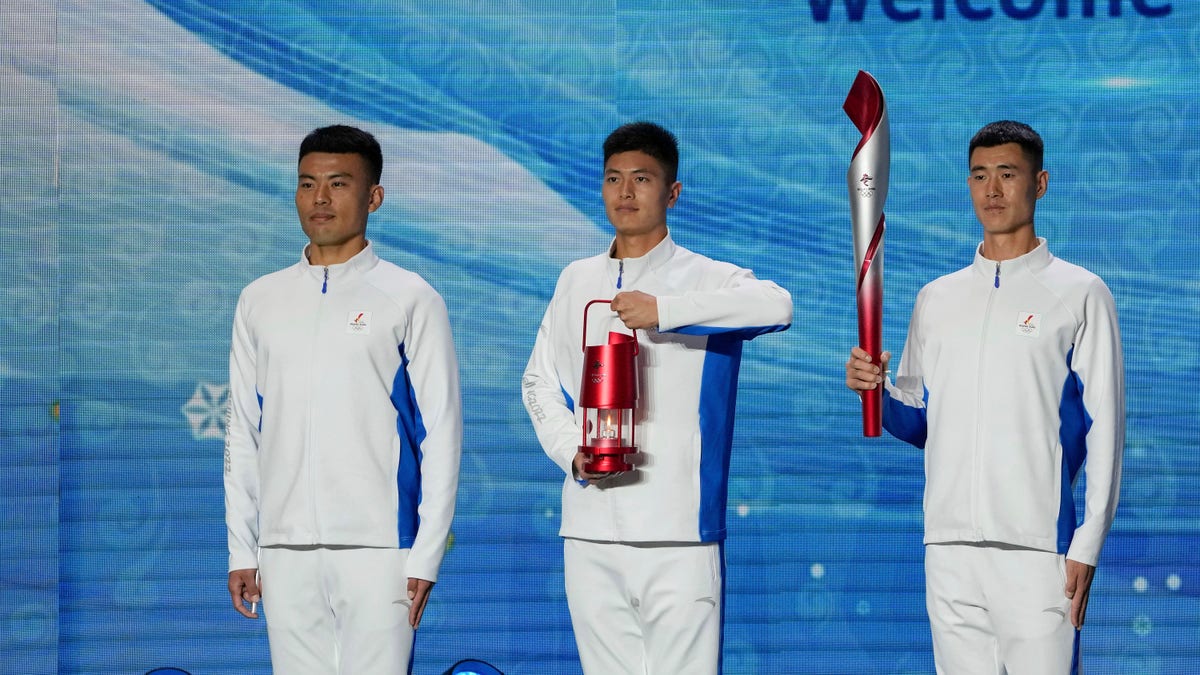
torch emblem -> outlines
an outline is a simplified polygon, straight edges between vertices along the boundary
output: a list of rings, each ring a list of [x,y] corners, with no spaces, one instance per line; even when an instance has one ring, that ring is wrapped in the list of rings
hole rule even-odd
[[[864,173],[859,181],[861,185],[858,189],[858,193],[860,197],[867,198],[872,197],[875,189],[872,183],[874,181],[874,177]]]

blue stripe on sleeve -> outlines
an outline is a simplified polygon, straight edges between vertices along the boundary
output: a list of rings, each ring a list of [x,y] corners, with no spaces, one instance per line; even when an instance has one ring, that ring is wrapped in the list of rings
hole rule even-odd
[[[726,533],[727,490],[736,401],[737,383],[743,344],[741,337],[731,333],[709,336],[702,372],[699,405],[699,423],[701,434],[699,540],[707,542],[724,540]]]
[[[563,394],[566,405],[569,410],[573,413],[575,412],[575,407],[573,399],[564,387],[560,383],[560,388]]]
[[[399,347],[401,363],[394,377],[390,398],[397,413],[396,427],[400,443],[400,454],[397,471],[398,504],[397,523],[400,548],[410,548],[415,540],[419,524],[417,509],[420,502],[420,476],[421,444],[426,436],[426,431],[417,402],[416,394],[407,369],[409,361],[402,343]]]
[[[1057,520],[1057,539],[1058,553],[1064,554],[1068,551],[1077,523],[1073,491],[1074,482],[1086,458],[1086,436],[1093,422],[1085,407],[1083,400],[1084,384],[1071,366],[1074,347],[1066,355],[1068,374],[1064,383],[1059,410],[1060,424],[1059,437],[1062,453],[1060,509]]]
[[[928,388],[924,388],[923,400],[926,406],[922,407],[909,406],[892,397],[885,387],[883,394],[883,412],[882,417],[883,427],[893,436],[898,439],[911,444],[918,448],[924,449],[927,439],[928,428],[927,417],[929,394]]]
[[[735,328],[699,325],[685,326],[670,330],[665,330],[660,332],[702,336],[709,335],[729,335],[741,340],[749,340],[760,335],[787,330],[791,324],[782,324],[769,326]]]

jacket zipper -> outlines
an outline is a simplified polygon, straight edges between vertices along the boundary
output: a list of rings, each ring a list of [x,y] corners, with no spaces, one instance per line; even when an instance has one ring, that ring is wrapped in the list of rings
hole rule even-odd
[[[988,293],[983,319],[978,355],[978,370],[979,384],[977,391],[975,410],[975,438],[973,451],[971,455],[971,479],[972,487],[969,507],[970,521],[973,536],[980,538],[980,533],[978,519],[978,498],[981,479],[979,461],[979,456],[981,444],[981,430],[980,419],[985,378],[987,342],[989,331],[990,317],[996,291],[999,287],[1000,279],[1000,262],[996,262],[994,285],[994,290]]]
[[[623,259],[619,259],[619,269],[618,278],[616,284],[617,289],[622,289],[623,265]]]
[[[307,479],[309,496],[310,517],[313,528],[311,544],[319,543],[322,526],[319,513],[316,469],[317,455],[314,451],[314,435],[312,425],[312,420],[316,414],[312,407],[312,400],[310,395],[307,412],[306,451],[305,463],[308,469]],[[312,346],[313,352],[310,357],[310,364],[315,366],[321,355],[319,348],[321,318],[324,312],[324,300],[320,299],[312,329]],[[329,275],[329,267],[325,265],[321,293],[326,295]],[[310,392],[313,385],[315,367],[309,369],[310,387]]]

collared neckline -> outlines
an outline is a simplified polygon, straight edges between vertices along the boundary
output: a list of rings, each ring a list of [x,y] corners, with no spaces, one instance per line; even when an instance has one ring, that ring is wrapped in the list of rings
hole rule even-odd
[[[328,278],[339,278],[345,275],[364,273],[375,265],[379,259],[374,251],[372,242],[368,241],[365,247],[344,263],[329,265],[313,265],[309,260],[307,254],[308,244],[301,250],[300,263],[307,273],[319,279],[326,278],[326,270],[328,270]]]
[[[615,236],[607,250],[610,267],[616,265],[620,262],[624,262],[628,271],[630,265],[652,269],[656,269],[672,257],[676,247],[668,231],[667,235],[646,254],[637,258],[618,258],[614,257],[615,247]]]
[[[982,242],[977,246],[974,260],[972,266],[976,273],[989,279],[995,277],[999,268],[1001,274],[1007,277],[1025,270],[1037,272],[1049,265],[1053,257],[1049,250],[1046,239],[1042,237],[1037,237],[1038,245],[1032,250],[1016,258],[1002,261],[991,260],[982,255]]]
[[[648,272],[652,272],[667,262],[674,254],[676,247],[668,232],[665,237],[643,256],[636,258],[614,258],[615,246],[615,237],[608,249],[606,256],[606,268],[610,276],[610,282],[617,292],[631,290],[631,284],[637,284]]]

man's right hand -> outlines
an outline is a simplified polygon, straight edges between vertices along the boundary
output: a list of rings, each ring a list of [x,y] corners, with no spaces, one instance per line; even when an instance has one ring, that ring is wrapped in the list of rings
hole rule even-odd
[[[574,470],[576,478],[590,483],[596,481],[600,481],[620,474],[618,472],[611,472],[594,474],[584,471],[584,465],[592,459],[591,455],[582,451],[578,451],[573,461]]]
[[[245,602],[256,603],[261,602],[261,586],[257,577],[257,568],[233,570],[229,573],[228,586],[233,606],[238,613],[248,618],[259,618],[259,613],[250,611]]]
[[[890,352],[885,351],[881,355],[879,364],[873,363],[870,354],[859,347],[854,347],[846,364],[846,384],[848,388],[857,392],[874,389],[882,383],[886,377],[888,364],[890,360]]]

